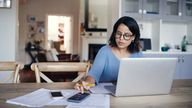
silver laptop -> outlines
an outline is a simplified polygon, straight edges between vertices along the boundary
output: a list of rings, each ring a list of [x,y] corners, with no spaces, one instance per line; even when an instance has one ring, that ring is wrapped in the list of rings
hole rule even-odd
[[[118,77],[116,86],[105,86],[106,89],[110,90],[113,95],[116,96],[133,96],[150,95],[165,94],[169,94],[172,86],[172,83],[175,71],[176,70],[177,58],[125,58],[120,60],[120,65]]]

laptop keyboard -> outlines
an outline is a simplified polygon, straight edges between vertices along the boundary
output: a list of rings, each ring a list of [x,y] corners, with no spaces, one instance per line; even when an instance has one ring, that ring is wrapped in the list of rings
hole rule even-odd
[[[116,85],[109,85],[111,86],[108,85],[103,87],[108,90],[112,93],[115,94],[116,89]]]

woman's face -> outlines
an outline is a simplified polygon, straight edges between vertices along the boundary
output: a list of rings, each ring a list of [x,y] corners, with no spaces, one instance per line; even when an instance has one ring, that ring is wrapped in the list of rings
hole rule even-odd
[[[117,29],[117,31],[115,35],[116,43],[117,43],[117,47],[121,49],[127,49],[127,48],[131,43],[134,39],[135,38],[132,33],[126,25],[122,24],[120,24]]]

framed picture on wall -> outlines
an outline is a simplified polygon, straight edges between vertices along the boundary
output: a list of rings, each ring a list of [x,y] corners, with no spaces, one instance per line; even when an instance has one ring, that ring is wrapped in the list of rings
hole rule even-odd
[[[11,8],[12,0],[0,0],[0,8]]]

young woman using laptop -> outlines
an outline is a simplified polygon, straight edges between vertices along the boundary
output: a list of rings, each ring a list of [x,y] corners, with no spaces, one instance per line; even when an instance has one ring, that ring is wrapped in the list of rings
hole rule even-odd
[[[90,89],[90,87],[101,82],[110,82],[117,81],[118,74],[120,61],[121,58],[128,58],[141,57],[142,55],[141,50],[141,46],[139,41],[140,37],[140,32],[139,27],[137,23],[133,18],[126,16],[123,17],[121,17],[115,24],[113,28],[113,31],[110,37],[108,45],[102,47],[97,54],[92,66],[86,78],[80,83],[82,84],[78,83],[74,87],[82,92],[84,92],[84,90],[86,90]]]

